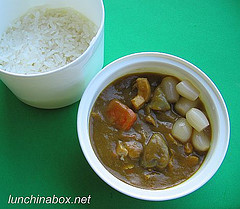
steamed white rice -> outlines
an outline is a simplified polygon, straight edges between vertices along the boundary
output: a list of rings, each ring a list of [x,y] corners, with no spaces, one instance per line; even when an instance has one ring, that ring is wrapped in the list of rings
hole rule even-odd
[[[96,25],[77,11],[70,8],[65,8],[51,9],[43,7],[39,7],[30,10],[24,15],[16,20],[2,35],[0,39],[0,68],[4,70],[16,73],[29,74],[46,72],[63,66],[71,62],[80,56],[88,47],[91,41],[96,34],[97,30]]]

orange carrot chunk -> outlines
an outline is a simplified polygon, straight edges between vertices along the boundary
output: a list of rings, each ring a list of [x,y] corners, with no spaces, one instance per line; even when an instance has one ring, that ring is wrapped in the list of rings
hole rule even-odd
[[[106,113],[109,121],[117,128],[125,131],[129,130],[136,120],[137,118],[136,113],[134,113],[132,109],[131,109],[126,105],[122,103],[118,100],[116,99],[112,99],[114,100],[111,100],[107,107],[107,109]]]

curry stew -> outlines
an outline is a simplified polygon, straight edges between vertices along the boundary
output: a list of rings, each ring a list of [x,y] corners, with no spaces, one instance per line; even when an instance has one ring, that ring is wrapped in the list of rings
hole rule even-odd
[[[181,183],[193,175],[199,168],[204,160],[210,145],[211,133],[211,129],[203,103],[199,100],[199,91],[187,80],[181,81],[175,77],[150,73],[128,75],[118,79],[105,88],[98,97],[92,109],[90,117],[90,133],[91,143],[96,154],[99,159],[109,172],[119,179],[129,184],[140,188],[149,189],[165,189]]]

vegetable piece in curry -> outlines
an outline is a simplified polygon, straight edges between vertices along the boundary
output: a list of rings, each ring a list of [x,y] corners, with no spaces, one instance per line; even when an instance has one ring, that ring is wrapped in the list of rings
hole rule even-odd
[[[129,184],[140,188],[151,189],[161,189],[168,188],[181,183],[192,176],[199,168],[204,160],[211,143],[211,126],[204,106],[199,97],[202,94],[196,95],[196,88],[188,80],[181,81],[175,77],[151,73],[146,73],[142,74],[133,74],[120,78],[112,83],[103,90],[97,99],[92,109],[90,120],[90,136],[92,145],[97,156],[104,166],[115,176],[121,180]],[[185,83],[189,84],[187,90],[181,87]]]

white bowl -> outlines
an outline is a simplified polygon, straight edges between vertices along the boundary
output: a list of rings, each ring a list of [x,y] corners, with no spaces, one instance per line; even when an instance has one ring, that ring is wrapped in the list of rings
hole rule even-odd
[[[83,92],[87,85],[93,77],[103,66],[104,50],[104,8],[102,0],[34,0],[24,1],[20,3],[18,0],[12,0],[10,1],[1,1],[0,6],[1,10],[0,15],[0,34],[4,32],[8,26],[12,21],[25,13],[30,8],[38,6],[47,5],[51,8],[71,7],[77,10],[96,24],[98,28],[98,32],[91,42],[89,47],[82,55],[72,62],[67,65],[55,70],[44,73],[28,75],[23,74],[11,73],[4,70],[0,69],[0,77],[3,82],[19,99],[29,105],[41,108],[57,108],[69,105],[77,101],[81,98]]]
[[[97,174],[101,178],[112,187],[121,192],[132,197],[147,200],[160,201],[174,199],[189,194],[202,186],[215,174],[222,162],[225,156],[228,147],[230,130],[228,113],[223,99],[217,88],[213,83],[200,69],[188,62],[180,58],[171,55],[160,53],[145,52],[131,55],[121,58],[115,61],[107,66],[95,76],[86,89],[81,100],[78,112],[77,124],[78,136],[82,150],[86,158],[90,165]],[[212,136],[210,149],[203,163],[197,172],[191,177],[189,179],[178,185],[164,190],[152,190],[142,189],[135,187],[123,182],[112,175],[101,163],[93,150],[89,136],[89,119],[91,110],[98,96],[108,84],[122,76],[140,72],[151,72],[176,76],[180,79],[188,79],[201,91],[201,99],[205,105],[206,110],[209,116],[212,128]]]

